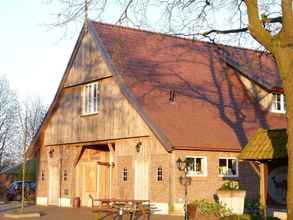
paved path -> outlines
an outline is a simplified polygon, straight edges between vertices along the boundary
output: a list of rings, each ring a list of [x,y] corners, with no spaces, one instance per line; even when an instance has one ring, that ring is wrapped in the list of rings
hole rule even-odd
[[[43,220],[96,220],[95,215],[91,210],[90,208],[62,208],[50,206],[48,207],[30,206],[25,208],[25,210],[32,211],[36,211],[41,213],[41,217],[38,219]],[[18,206],[16,202],[16,204],[11,203],[13,204],[4,205],[0,205],[0,219],[3,220],[8,220],[8,218],[4,218],[3,215],[4,212],[9,210],[10,211],[16,210]],[[151,219],[152,220],[183,220],[183,216],[177,216],[157,215],[153,215]],[[34,220],[39,218],[26,218],[26,220]]]

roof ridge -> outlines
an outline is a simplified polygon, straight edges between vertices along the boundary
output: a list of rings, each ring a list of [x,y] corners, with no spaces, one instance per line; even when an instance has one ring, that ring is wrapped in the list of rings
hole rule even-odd
[[[135,27],[131,27],[120,25],[113,24],[105,22],[90,20],[92,22],[97,24],[106,26],[110,26],[121,29],[125,29],[127,30],[141,32],[150,34],[163,36],[167,37],[174,38],[181,40],[189,41],[190,42],[194,42],[203,43],[215,46],[215,45],[233,48],[234,49],[246,50],[257,53],[261,53],[265,55],[271,55],[270,53],[266,51],[262,51],[255,49],[243,47],[240,47],[229,45],[222,43],[212,43],[212,42],[195,39],[191,39],[183,36],[178,36],[166,33],[155,31],[148,30],[144,29],[140,29]]]

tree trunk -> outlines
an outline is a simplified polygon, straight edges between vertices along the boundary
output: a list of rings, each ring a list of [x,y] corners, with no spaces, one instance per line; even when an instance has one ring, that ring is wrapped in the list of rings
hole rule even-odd
[[[288,126],[287,124],[288,144],[288,176],[287,197],[288,219],[293,219],[293,46],[287,45],[287,47],[282,47],[280,46],[274,55],[277,63],[282,80],[283,84],[284,91],[286,96],[287,120]]]

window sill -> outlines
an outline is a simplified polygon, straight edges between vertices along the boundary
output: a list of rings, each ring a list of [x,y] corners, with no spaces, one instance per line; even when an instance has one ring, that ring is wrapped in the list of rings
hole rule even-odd
[[[277,110],[270,110],[271,114],[272,113],[285,114],[286,112],[287,111],[283,111],[279,110],[281,111]]]
[[[206,177],[209,175],[203,174],[202,175],[196,174],[190,174],[186,176],[189,177],[193,177],[191,178],[198,177]]]
[[[91,113],[84,113],[80,114],[81,117],[85,117],[92,116],[99,114],[99,112],[95,112]]]
[[[218,177],[223,178],[239,178],[239,175],[218,175]]]

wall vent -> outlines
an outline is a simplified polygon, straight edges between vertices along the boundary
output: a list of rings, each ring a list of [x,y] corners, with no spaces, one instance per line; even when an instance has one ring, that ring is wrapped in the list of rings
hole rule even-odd
[[[172,89],[173,90],[170,90],[169,96],[169,100],[172,104],[173,103],[176,101],[176,93],[174,89]]]

